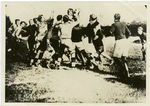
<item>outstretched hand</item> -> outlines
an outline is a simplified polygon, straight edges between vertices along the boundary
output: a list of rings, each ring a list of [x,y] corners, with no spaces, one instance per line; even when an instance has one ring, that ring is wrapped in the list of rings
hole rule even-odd
[[[100,14],[97,20],[99,23],[101,21],[103,16],[101,15]]]

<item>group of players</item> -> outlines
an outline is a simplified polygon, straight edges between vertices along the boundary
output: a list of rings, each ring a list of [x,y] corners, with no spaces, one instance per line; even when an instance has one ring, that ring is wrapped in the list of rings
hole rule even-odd
[[[81,61],[83,67],[89,68],[93,68],[95,65],[99,67],[99,64],[101,64],[101,59],[100,55],[102,54],[110,60],[110,65],[115,61],[121,68],[125,73],[126,71],[126,76],[129,77],[129,76],[126,57],[128,56],[128,43],[126,35],[126,30],[130,36],[132,34],[131,33],[125,24],[119,21],[121,17],[119,13],[115,14],[114,17],[114,22],[111,27],[110,31],[108,31],[110,35],[114,35],[115,37],[116,42],[114,46],[114,51],[113,55],[114,59],[112,59],[109,55],[104,52],[104,47],[103,42],[102,40],[104,36],[102,32],[101,26],[99,20],[95,14],[91,14],[89,18],[89,22],[87,26],[83,27],[80,23],[80,9],[75,9],[69,8],[67,11],[67,15],[61,16],[63,15],[59,15],[57,16],[57,20],[54,24],[54,11],[51,12],[50,18],[46,20],[43,15],[39,15],[37,18],[31,19],[29,21],[29,25],[27,26],[26,22],[22,21],[18,19],[15,20],[14,31],[12,32],[12,36],[14,36],[18,42],[22,36],[28,36],[28,54],[29,60],[28,65],[31,66],[41,67],[42,60],[45,59],[47,68],[51,68],[51,63],[53,63],[55,68],[59,69],[59,67],[63,61],[63,55],[66,55],[68,57],[71,67],[75,67],[76,65],[76,60]],[[89,48],[85,48],[83,41],[84,37],[88,37],[88,45],[85,45]],[[144,30],[141,28],[143,27],[139,27],[139,32]],[[142,58],[145,59],[145,53]],[[143,39],[141,36],[141,40]],[[121,61],[123,61],[123,65],[122,63]]]

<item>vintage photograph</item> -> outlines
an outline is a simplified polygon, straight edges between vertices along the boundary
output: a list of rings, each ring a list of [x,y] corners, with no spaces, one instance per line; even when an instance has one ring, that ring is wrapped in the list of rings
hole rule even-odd
[[[31,2],[2,2],[5,20],[4,27],[5,33],[4,37],[5,47],[5,70],[3,70],[5,77],[5,103],[146,103],[146,69],[147,55],[146,51],[147,45],[147,2],[115,1],[111,2],[101,1],[97,1],[93,2],[89,1],[84,2],[78,1],[57,1],[37,2],[33,1]]]

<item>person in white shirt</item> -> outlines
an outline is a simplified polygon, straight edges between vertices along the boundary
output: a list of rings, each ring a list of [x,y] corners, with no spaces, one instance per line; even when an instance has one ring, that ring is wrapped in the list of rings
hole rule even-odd
[[[15,36],[15,34],[17,31],[17,29],[20,25],[20,19],[15,19],[15,24],[13,26],[14,30],[12,34],[12,36]]]
[[[63,17],[63,21],[64,23],[60,25],[61,33],[60,40],[61,38],[61,44],[64,44],[67,48],[68,46],[69,52],[70,50],[70,54],[71,60],[70,58],[71,62],[71,66],[74,67],[76,66],[74,66],[75,64],[74,65],[75,59],[75,46],[72,41],[71,38],[72,30],[75,25],[79,24],[79,16],[78,14],[77,21],[71,22],[70,24],[68,15],[64,15]]]
[[[13,33],[16,38],[17,38],[18,41],[20,37],[21,39],[21,31],[24,32],[25,32],[27,31],[23,29],[26,25],[27,24],[23,21],[21,21],[20,24],[21,25],[16,28],[14,33]]]

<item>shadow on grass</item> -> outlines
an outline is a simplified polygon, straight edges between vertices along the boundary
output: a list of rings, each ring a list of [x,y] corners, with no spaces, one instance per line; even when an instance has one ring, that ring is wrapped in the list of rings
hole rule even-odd
[[[115,81],[123,83],[128,85],[133,88],[141,89],[145,90],[143,89],[146,89],[146,75],[142,75],[138,76],[134,76],[126,79],[116,78],[104,78],[105,80],[109,82],[113,82],[114,84]]]
[[[25,84],[21,83],[22,84],[13,84],[9,86],[6,85],[5,88],[5,102],[28,102],[33,101],[32,95],[31,95],[33,91],[33,87],[32,89],[33,85],[35,88],[36,84],[34,83],[29,83]]]
[[[79,70],[87,70],[92,71],[96,73],[107,75],[107,74],[110,75],[118,76],[118,71],[114,72],[113,71],[113,70],[117,70],[116,64],[110,67],[113,67],[112,71],[109,71],[109,72],[104,69],[105,70],[102,70],[98,69],[98,67],[94,65],[94,69],[90,69],[88,66],[84,66],[79,62],[80,63],[76,64],[75,68]],[[64,63],[61,65],[67,67],[64,69],[69,70],[71,69],[69,68],[72,68],[69,63]],[[108,65],[104,65],[105,69],[107,66],[108,70],[110,66]]]

